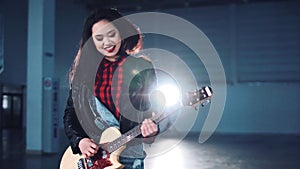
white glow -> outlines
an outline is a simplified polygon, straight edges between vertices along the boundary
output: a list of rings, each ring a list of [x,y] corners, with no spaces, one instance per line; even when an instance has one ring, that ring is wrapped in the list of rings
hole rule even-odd
[[[182,156],[182,152],[179,147],[175,147],[170,151],[164,154],[158,156],[154,158],[147,159],[147,165],[149,168],[160,169],[182,169],[186,168],[184,163],[185,157]]]
[[[165,85],[163,85],[158,88],[158,90],[159,90],[164,94],[166,101],[166,106],[170,106],[174,105],[179,102],[180,96],[180,92],[177,86],[169,84]]]
[[[3,109],[7,109],[8,107],[8,96],[7,95],[3,95],[2,107]]]

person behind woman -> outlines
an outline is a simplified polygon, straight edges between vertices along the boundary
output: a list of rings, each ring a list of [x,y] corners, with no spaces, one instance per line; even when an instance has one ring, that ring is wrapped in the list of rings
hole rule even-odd
[[[122,102],[123,95],[121,90],[129,87],[131,90],[130,100],[133,106],[138,112],[142,113],[149,109],[149,93],[150,89],[147,89],[155,79],[153,72],[148,75],[149,73],[140,74],[139,77],[129,83],[137,83],[135,84],[124,84],[128,82],[123,79],[126,73],[132,73],[133,69],[138,67],[142,70],[143,65],[153,66],[151,63],[143,58],[137,58],[130,55],[133,54],[141,48],[142,37],[137,27],[133,25],[130,21],[126,19],[115,9],[98,9],[93,12],[86,20],[84,24],[79,50],[70,72],[70,86],[72,86],[73,79],[76,74],[76,69],[81,56],[81,52],[86,42],[91,39],[100,55],[104,56],[98,68],[95,77],[94,94],[99,101],[109,110],[119,122],[120,129],[121,133],[124,133],[138,124],[121,114],[126,111],[126,104]],[[70,145],[74,154],[80,153],[85,157],[91,157],[95,155],[100,148],[92,138],[90,138],[79,122],[74,106],[72,98],[72,92],[70,92],[64,116],[64,120],[65,132],[70,141]],[[129,145],[123,152],[120,157],[120,162],[125,165],[125,169],[132,169],[144,168],[144,162],[145,154],[142,146],[142,142],[138,141],[137,143]],[[141,120],[141,138],[148,138],[157,135],[159,131],[158,125],[152,121],[150,117]],[[113,79],[114,73],[118,73],[118,84],[122,86],[115,88],[111,85]],[[123,66],[129,58],[132,60],[128,67],[120,70],[118,68]],[[127,34],[134,35],[128,37]],[[138,139],[144,141],[148,139]],[[142,79],[143,83],[139,83]],[[117,20],[119,22],[112,22]]]

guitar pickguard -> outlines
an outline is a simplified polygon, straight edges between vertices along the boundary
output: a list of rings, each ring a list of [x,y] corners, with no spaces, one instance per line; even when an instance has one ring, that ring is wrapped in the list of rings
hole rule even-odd
[[[110,160],[109,157],[110,159],[110,154],[107,152],[103,150],[104,151],[102,151],[98,153],[94,156],[90,158],[84,159],[86,164],[86,169],[104,169],[113,165]]]

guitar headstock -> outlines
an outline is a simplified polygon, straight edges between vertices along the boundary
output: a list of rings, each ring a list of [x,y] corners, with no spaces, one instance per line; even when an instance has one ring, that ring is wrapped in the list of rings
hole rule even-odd
[[[200,89],[201,90],[196,90],[192,92],[188,92],[187,94],[187,98],[186,98],[184,103],[182,103],[186,106],[192,106],[194,107],[198,105],[199,104],[201,104],[201,106],[205,106],[206,104],[210,103],[210,100],[213,94],[213,93],[212,89],[208,86],[205,86]]]

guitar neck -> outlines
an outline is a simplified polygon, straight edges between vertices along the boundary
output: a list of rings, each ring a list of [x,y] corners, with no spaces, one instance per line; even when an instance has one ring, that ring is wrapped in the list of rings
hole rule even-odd
[[[130,130],[123,134],[122,135],[122,136],[111,142],[104,145],[102,145],[102,148],[106,150],[110,153],[113,152],[130,141],[135,138],[141,134],[141,123]],[[162,115],[158,116],[154,116],[150,119],[155,123],[158,123],[169,116],[172,113],[163,113]]]
[[[115,151],[119,148],[127,143],[133,139],[141,134],[141,129],[140,131],[141,124],[138,125],[132,129],[127,132],[123,134],[122,135],[122,136],[111,142],[103,145],[101,147],[106,150],[110,153],[111,153]]]
[[[151,119],[154,123],[158,123],[169,116],[174,112],[184,106],[194,106],[200,103],[203,107],[212,96],[212,91],[210,87],[206,86],[199,90],[195,90],[194,92],[189,92],[186,97],[186,98],[183,99],[182,103],[177,105],[158,116],[153,116]],[[135,127],[124,134],[122,136],[111,142],[103,145],[101,145],[101,147],[110,153],[111,153],[118,149],[125,144],[141,134],[141,124],[140,124]]]

